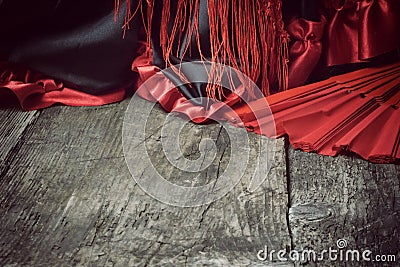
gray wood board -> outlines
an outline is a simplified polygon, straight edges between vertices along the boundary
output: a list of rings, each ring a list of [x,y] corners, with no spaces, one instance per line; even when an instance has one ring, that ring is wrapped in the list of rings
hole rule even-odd
[[[173,207],[152,198],[141,189],[132,177],[125,161],[121,138],[124,115],[128,104],[127,100],[122,103],[100,107],[54,107],[38,112],[25,113],[14,109],[2,110],[1,141],[0,216],[0,265],[63,266],[204,266],[224,266],[228,265],[253,266],[294,266],[292,262],[264,262],[257,259],[257,252],[265,247],[271,250],[321,250],[336,246],[337,239],[345,239],[349,249],[370,249],[376,254],[395,254],[399,261],[399,229],[400,185],[399,166],[372,164],[360,159],[345,156],[327,157],[285,148],[282,139],[274,141],[249,133],[250,154],[243,178],[231,192],[211,204],[192,208]],[[148,155],[157,171],[169,181],[184,186],[198,186],[216,181],[225,170],[231,158],[231,141],[225,129],[219,124],[203,125],[185,124],[178,138],[173,126],[161,134],[161,126],[168,115],[156,107],[147,120],[145,141]],[[193,160],[201,158],[199,146],[201,140],[208,138],[216,143],[216,156],[208,168],[196,174],[174,168],[166,158],[161,142],[162,138],[170,135],[177,138],[184,157]],[[274,151],[271,170],[261,187],[251,193],[247,191],[257,160],[257,151],[264,143]],[[306,266],[385,266],[379,263],[326,261],[318,262],[308,261],[300,264]],[[139,108],[153,105],[145,101],[138,101]],[[142,173],[146,168],[139,163],[135,169]],[[173,118],[172,122],[182,122],[182,118]],[[243,169],[243,165],[238,163],[237,169]],[[396,266],[387,262],[386,266]]]
[[[126,166],[122,149],[121,134],[123,118],[128,101],[117,104],[100,107],[55,107],[44,110],[33,124],[29,125],[18,140],[18,150],[1,178],[0,190],[1,232],[0,264],[35,265],[133,266],[160,265],[172,266],[195,265],[253,265],[268,264],[258,261],[256,252],[267,244],[270,249],[288,249],[291,243],[287,222],[288,202],[284,145],[282,139],[271,143],[277,144],[273,167],[264,185],[251,194],[246,191],[252,171],[250,163],[244,177],[231,193],[208,205],[192,208],[173,207],[162,203],[145,194],[134,181]],[[216,141],[217,159],[193,182],[182,171],[174,169],[163,156],[159,140],[161,135],[159,126],[167,115],[157,107],[153,112],[147,128],[147,145],[149,154],[160,172],[173,182],[185,184],[204,184],[217,178],[217,170],[229,161],[229,140],[220,125],[188,125],[184,127],[180,140],[184,156],[197,158],[197,147],[202,137],[207,136]],[[256,150],[259,142],[271,142],[264,138],[250,134],[251,151]],[[280,266],[293,266],[283,262]],[[143,100],[142,105],[150,105]]]
[[[359,251],[372,250],[371,260],[376,255],[396,255],[397,265],[400,259],[400,233],[400,166],[370,163],[364,160],[345,156],[329,157],[289,149],[290,204],[289,217],[291,233],[295,250],[314,250],[319,252],[330,247],[337,250],[337,240],[344,239],[348,245],[342,250],[346,253],[346,249]],[[341,261],[330,262],[326,260],[317,264],[309,262],[308,266],[397,266],[392,262],[380,262],[352,261],[353,257],[349,254],[347,262],[345,255]]]
[[[18,143],[22,136],[27,126],[34,121],[37,117],[39,113],[38,111],[24,112],[18,108],[11,108],[7,109],[0,109],[0,138],[1,142],[0,157],[0,166],[3,166],[6,159],[9,154]]]

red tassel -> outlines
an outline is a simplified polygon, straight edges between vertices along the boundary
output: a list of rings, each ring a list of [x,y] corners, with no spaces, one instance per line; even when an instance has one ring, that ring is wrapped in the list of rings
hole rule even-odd
[[[171,54],[179,57],[179,51],[183,51],[181,58],[187,54],[192,45],[196,45],[199,52],[201,60],[228,65],[243,72],[255,82],[260,81],[264,95],[272,94],[271,87],[278,88],[277,92],[286,90],[288,86],[288,36],[284,29],[282,15],[281,0],[257,0],[253,1],[233,0],[208,0],[208,10],[210,30],[210,41],[211,59],[206,59],[201,51],[200,42],[200,36],[198,28],[200,0],[177,0],[177,10],[175,16],[171,18],[170,7],[170,0],[163,0],[163,5],[160,34],[160,42],[166,66],[171,67],[181,76],[178,69],[172,66],[170,59]],[[223,89],[211,84],[218,83],[221,78],[221,71],[216,68],[211,68],[209,75],[210,84],[207,88],[207,93],[209,97],[220,99],[223,97]],[[154,0],[147,0],[147,20],[143,19],[146,28],[148,45],[150,46],[151,20],[153,12]],[[129,29],[129,23],[136,14],[138,10],[142,10],[144,0],[140,0],[137,7],[132,14],[130,0],[125,0],[127,8],[124,30]],[[121,4],[120,0],[115,0],[115,12],[118,13]],[[181,40],[190,40],[195,37],[196,43],[182,43]],[[172,28],[168,31],[168,24],[173,20]]]

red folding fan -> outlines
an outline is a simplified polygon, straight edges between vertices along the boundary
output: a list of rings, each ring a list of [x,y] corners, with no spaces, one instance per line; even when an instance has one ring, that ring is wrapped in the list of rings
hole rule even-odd
[[[293,147],[308,151],[314,151],[320,154],[332,156],[345,151],[351,151],[370,161],[380,163],[394,162],[400,158],[399,146],[400,142],[400,62],[392,65],[376,68],[369,68],[337,76],[324,81],[304,86],[267,97],[268,102],[274,116],[274,122],[276,126],[276,135],[269,130],[273,122],[268,117],[255,120],[253,112],[261,112],[265,107],[262,100],[254,101],[248,105],[239,107],[235,110],[243,120],[245,126],[260,132],[260,127],[272,137],[277,137],[287,134]]]

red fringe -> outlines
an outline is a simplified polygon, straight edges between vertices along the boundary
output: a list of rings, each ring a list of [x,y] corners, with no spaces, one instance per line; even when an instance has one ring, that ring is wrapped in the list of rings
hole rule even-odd
[[[199,12],[199,6],[200,0],[178,0],[176,16],[172,18],[170,12],[170,0],[163,0],[162,20],[160,32],[160,41],[165,62],[167,67],[172,67],[180,75],[179,70],[171,65],[170,54],[178,57],[179,51],[184,51],[183,56],[187,54],[191,45],[196,45],[200,54],[201,60],[228,65],[243,72],[255,82],[260,82],[264,95],[271,95],[271,87],[277,88],[277,92],[287,90],[288,84],[288,35],[284,29],[281,6],[281,0],[256,0],[252,1],[236,0],[208,0],[208,10],[210,30],[211,59],[206,59],[200,49],[200,36],[198,28]],[[154,0],[146,0],[147,6],[147,19],[143,18],[143,22],[147,33],[147,41],[150,48],[151,23],[153,12]],[[129,28],[129,23],[139,10],[143,9],[143,0],[138,0],[138,5],[132,14],[131,0],[125,0],[127,11],[125,18],[124,32]],[[223,90],[210,83],[207,89],[207,93],[209,97],[220,99],[223,95]],[[212,83],[218,83],[221,77],[219,69],[215,68],[209,72],[209,78]],[[115,0],[115,14],[118,15],[121,4],[121,0]],[[196,43],[182,43],[181,40],[190,40],[194,35]],[[172,29],[168,31],[168,23],[173,20]],[[190,18],[186,14],[191,14]]]

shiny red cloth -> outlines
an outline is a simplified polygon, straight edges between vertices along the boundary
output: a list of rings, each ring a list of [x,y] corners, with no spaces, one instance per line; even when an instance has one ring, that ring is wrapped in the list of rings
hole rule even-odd
[[[325,14],[328,25],[326,31],[326,40],[324,40],[324,56],[328,66],[361,62],[394,50],[400,47],[400,0],[325,0]]]
[[[140,79],[140,84],[139,89],[135,92],[141,97],[152,102],[157,102],[168,112],[174,111],[186,115],[191,120],[196,123],[205,123],[211,118],[218,120],[226,120],[238,117],[234,115],[227,117],[225,112],[220,112],[226,106],[233,107],[237,105],[241,106],[241,100],[243,96],[237,92],[243,91],[241,88],[236,88],[235,93],[228,95],[223,103],[218,103],[212,104],[209,108],[199,105],[197,105],[193,102],[188,100],[173,84],[166,76],[161,73],[159,68],[152,65],[150,60],[152,52],[151,50],[147,50],[143,55],[135,59],[132,65],[133,70],[139,73]]]
[[[100,95],[93,95],[76,90],[77,89],[66,87],[63,83],[49,77],[40,73],[18,65],[7,62],[0,62],[0,90],[10,90],[16,95],[23,110],[34,110],[46,108],[56,104],[62,104],[72,106],[97,106],[117,102],[123,100],[126,96],[126,92],[127,88],[118,88],[108,93]]]
[[[289,54],[290,62],[289,60],[288,88],[294,88],[303,85],[320,60],[322,49],[322,43],[321,41],[326,23],[326,22],[323,18],[321,22],[314,22],[299,18],[290,22],[287,27],[287,31],[293,41],[289,49]]]

